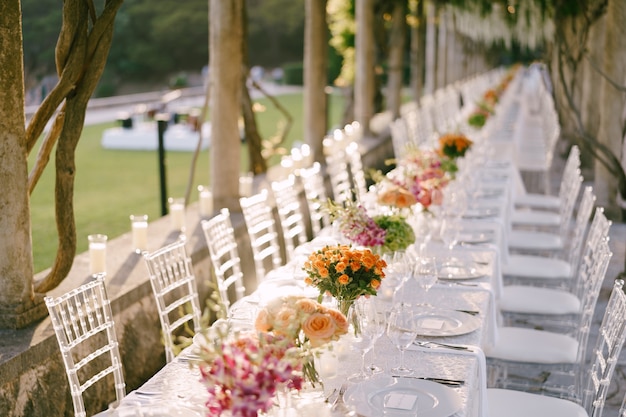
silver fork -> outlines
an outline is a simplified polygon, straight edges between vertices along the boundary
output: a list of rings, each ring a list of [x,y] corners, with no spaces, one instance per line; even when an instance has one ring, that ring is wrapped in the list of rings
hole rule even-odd
[[[471,351],[468,347],[464,346],[455,345],[451,345],[443,343],[430,341],[417,341],[417,340],[413,342],[414,344],[423,347],[441,347],[456,350]]]

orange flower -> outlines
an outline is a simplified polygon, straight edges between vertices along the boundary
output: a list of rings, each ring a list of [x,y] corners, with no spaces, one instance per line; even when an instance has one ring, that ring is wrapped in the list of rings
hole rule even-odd
[[[327,268],[323,267],[322,267],[318,269],[318,271],[319,275],[323,278],[327,278],[329,276],[329,272]]]
[[[350,281],[350,277],[346,274],[342,274],[338,279],[338,282],[343,285],[347,285]]]
[[[374,289],[378,289],[380,287],[381,283],[381,282],[375,279],[373,279],[370,284]]]
[[[268,311],[264,309],[260,311],[259,312],[255,321],[255,329],[261,332],[267,332],[271,331],[272,327]]]
[[[339,261],[335,266],[335,270],[340,273],[341,273],[345,270],[347,266],[344,262],[345,261]]]
[[[334,334],[336,329],[335,327],[335,323],[331,316],[323,313],[316,312],[307,317],[302,324],[302,329],[304,333],[311,341],[313,346],[316,340],[323,340],[324,342],[329,341]]]

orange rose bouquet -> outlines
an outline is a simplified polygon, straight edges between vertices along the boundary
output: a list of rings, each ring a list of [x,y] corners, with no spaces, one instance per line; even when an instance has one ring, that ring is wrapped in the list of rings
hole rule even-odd
[[[332,341],[337,340],[348,331],[348,322],[345,316],[337,310],[322,305],[303,296],[285,296],[273,300],[260,310],[255,321],[255,329],[262,333],[268,333],[294,341],[295,346],[300,349],[302,361],[302,371],[305,378],[314,384],[319,381],[318,375],[313,362],[314,349],[322,347]]]
[[[453,159],[464,156],[467,150],[472,146],[473,142],[464,135],[459,133],[450,133],[444,135],[439,138],[439,150],[441,154]]]
[[[356,249],[346,245],[337,245],[335,246],[327,246],[311,254],[305,263],[303,268],[308,275],[304,282],[317,288],[320,292],[320,297],[325,294],[331,294],[338,302],[339,310],[347,317],[351,304],[361,296],[376,295],[381,283],[385,276],[384,269],[387,266],[385,260],[368,249]]]

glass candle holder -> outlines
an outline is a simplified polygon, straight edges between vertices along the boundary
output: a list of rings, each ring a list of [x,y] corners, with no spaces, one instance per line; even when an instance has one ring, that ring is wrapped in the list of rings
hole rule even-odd
[[[212,191],[208,187],[201,185],[198,186],[199,198],[199,212],[202,217],[209,217],[213,212],[213,198]]]
[[[185,231],[185,202],[184,198],[168,198],[169,206],[169,213],[173,230],[174,229],[183,232]]]
[[[240,176],[239,181],[239,190],[240,196],[245,197],[251,197],[253,190],[253,174],[250,172]]]
[[[144,214],[137,215],[130,215],[132,238],[132,247],[136,253],[141,253],[147,250],[148,242],[147,234],[148,226],[148,215]]]
[[[89,248],[90,274],[94,275],[102,273],[106,273],[106,247],[108,236],[101,234],[93,234],[88,236]]]

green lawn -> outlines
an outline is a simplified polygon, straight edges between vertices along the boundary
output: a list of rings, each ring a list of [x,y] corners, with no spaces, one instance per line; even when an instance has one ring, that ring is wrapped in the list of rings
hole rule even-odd
[[[76,180],[74,194],[74,205],[79,253],[87,250],[87,234],[102,233],[114,238],[130,230],[129,214],[147,213],[152,221],[160,216],[160,202],[159,177],[156,151],[137,151],[107,150],[99,146],[103,130],[116,125],[115,122],[85,127],[76,152]],[[31,211],[34,261],[37,272],[50,267],[56,254],[57,240],[54,212],[54,155],[31,197]],[[168,152],[166,156],[167,187],[169,196],[184,196],[189,176],[189,168],[192,152]],[[288,137],[288,148],[295,141],[302,141],[303,136],[302,117],[302,94],[293,94],[278,97],[282,105],[290,111],[293,118],[293,124]],[[262,99],[258,102],[266,109],[256,115],[262,137],[268,138],[277,132],[277,125],[285,119],[268,100]],[[202,151],[197,164],[191,202],[198,199],[196,185],[210,183],[209,172],[210,150]],[[341,116],[343,104],[341,96],[332,96],[330,102],[331,126],[337,124]],[[244,145],[242,152],[241,172],[247,171],[247,150]],[[30,159],[31,166],[36,154],[36,149]]]

